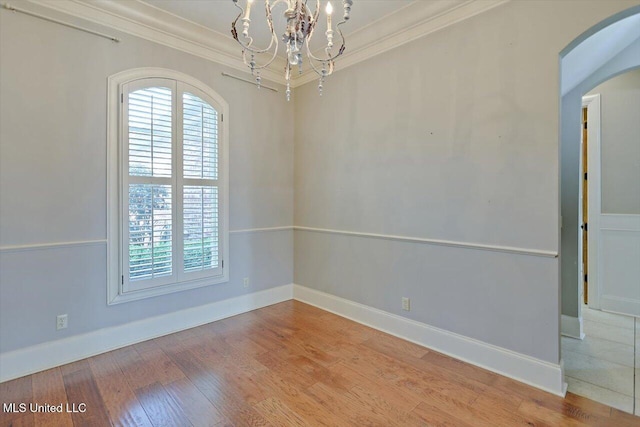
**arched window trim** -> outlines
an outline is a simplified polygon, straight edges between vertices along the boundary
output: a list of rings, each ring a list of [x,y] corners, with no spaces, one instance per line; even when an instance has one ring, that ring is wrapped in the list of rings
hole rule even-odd
[[[228,137],[229,133],[228,118],[228,104],[219,94],[202,82],[183,73],[161,68],[137,68],[118,73],[108,78],[107,179],[107,304],[114,304],[146,298],[225,282],[229,281],[229,198]],[[124,191],[122,174],[124,169],[129,167],[123,163],[124,122],[123,109],[125,96],[123,90],[125,86],[144,79],[166,79],[175,81],[175,85],[194,88],[198,93],[194,93],[212,106],[219,113],[218,128],[218,185],[219,233],[221,274],[211,277],[203,277],[192,280],[181,281],[135,290],[127,289],[124,285],[122,258],[123,252],[128,246],[128,242],[124,241],[122,232],[125,219],[122,209],[122,198]]]

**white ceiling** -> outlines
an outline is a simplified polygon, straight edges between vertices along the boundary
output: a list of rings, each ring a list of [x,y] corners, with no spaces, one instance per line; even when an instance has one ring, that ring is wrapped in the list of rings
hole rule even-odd
[[[238,15],[240,11],[231,0],[141,0],[143,2],[227,36],[231,38],[231,23]],[[415,0],[355,0],[352,8],[351,19],[341,27],[345,35],[349,35],[386,16],[417,1]],[[264,8],[260,0],[256,0],[252,9],[252,18],[251,31],[256,43],[261,46],[261,41],[268,43],[269,33],[264,16]],[[279,39],[286,21],[283,15],[286,6],[280,4],[273,9],[274,26]],[[318,48],[324,46],[319,41],[324,40],[324,10],[327,0],[321,0],[321,20],[314,41],[316,41],[314,48]],[[331,0],[334,11],[334,27],[342,16],[342,0]],[[316,4],[315,0],[309,0],[308,3],[313,10]],[[244,7],[247,0],[239,0],[239,4]],[[338,46],[339,40],[336,33],[335,42]],[[239,24],[238,32],[242,30]]]

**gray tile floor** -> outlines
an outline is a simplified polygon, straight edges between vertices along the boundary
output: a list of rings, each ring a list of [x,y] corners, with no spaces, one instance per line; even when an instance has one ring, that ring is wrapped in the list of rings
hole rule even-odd
[[[585,336],[584,341],[563,336],[561,340],[566,379],[569,391],[629,412],[640,416],[640,319],[591,309],[583,305],[583,324]]]

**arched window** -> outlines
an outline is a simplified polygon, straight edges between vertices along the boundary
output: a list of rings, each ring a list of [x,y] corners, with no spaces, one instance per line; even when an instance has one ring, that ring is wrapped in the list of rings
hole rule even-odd
[[[189,77],[173,71],[157,69],[137,69],[118,74],[109,79],[110,104],[109,167],[109,303],[121,302],[228,281],[225,261],[228,257],[228,203],[227,132],[224,122],[227,105],[212,89]]]

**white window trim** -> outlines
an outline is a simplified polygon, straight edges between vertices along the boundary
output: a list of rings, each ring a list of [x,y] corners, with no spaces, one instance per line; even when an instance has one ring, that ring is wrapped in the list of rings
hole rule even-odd
[[[127,70],[108,77],[107,134],[107,305],[116,304],[206,286],[227,282],[229,278],[229,161],[228,137],[229,133],[228,116],[229,105],[219,94],[200,81],[180,72],[161,68],[145,68]],[[220,120],[218,140],[219,148],[219,164],[218,168],[219,192],[218,197],[221,208],[219,214],[222,269],[222,275],[212,278],[204,278],[134,291],[124,292],[122,284],[122,270],[120,254],[121,246],[121,224],[122,220],[120,195],[121,187],[121,158],[122,118],[121,98],[123,85],[141,79],[157,78],[170,79],[190,85],[213,99],[220,109]]]

